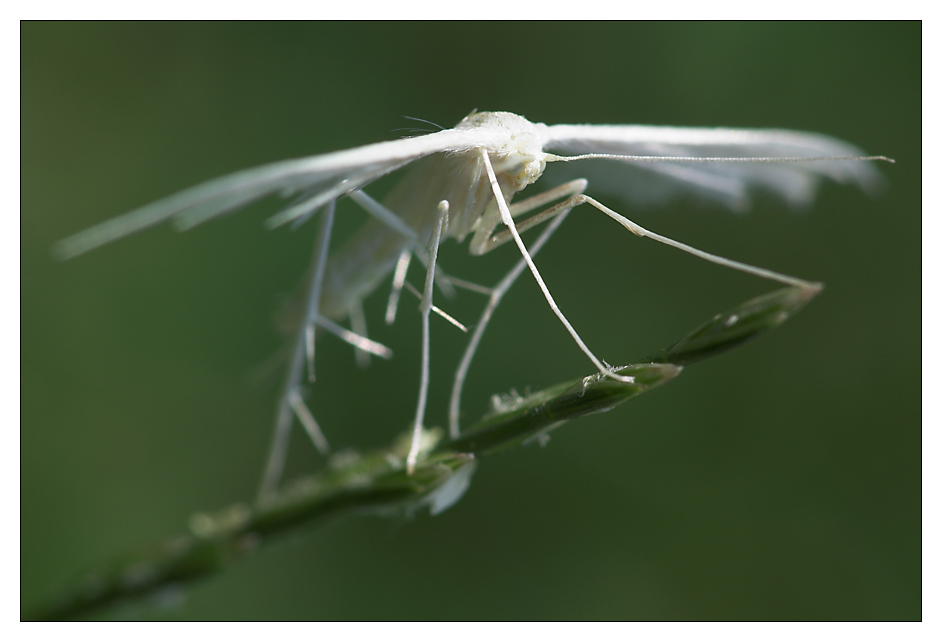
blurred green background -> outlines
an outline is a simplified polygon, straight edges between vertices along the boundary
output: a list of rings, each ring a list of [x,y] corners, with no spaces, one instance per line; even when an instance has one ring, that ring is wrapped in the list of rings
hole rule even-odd
[[[439,517],[397,521],[352,517],[298,535],[193,588],[169,611],[135,603],[101,616],[188,619],[917,619],[921,617],[920,454],[920,24],[771,24],[538,23],[226,24],[25,23],[22,28],[22,423],[21,583],[26,606],[91,563],[183,530],[190,514],[254,497],[267,447],[276,391],[259,373],[283,344],[271,319],[308,264],[315,226],[265,233],[261,221],[278,206],[270,200],[182,235],[160,227],[61,265],[48,252],[55,240],[200,181],[258,164],[396,138],[415,116],[450,127],[473,109],[508,110],[545,123],[618,123],[789,128],[825,132],[899,161],[882,169],[889,189],[875,200],[847,187],[826,185],[812,211],[796,213],[762,198],[747,217],[684,202],[637,212],[607,194],[604,200],[649,228],[721,255],[828,284],[822,296],[780,330],[738,351],[693,367],[674,383],[627,406],[561,429],[545,449],[535,445],[483,462],[465,499]],[[624,363],[663,347],[714,314],[776,286],[635,238],[585,207],[573,214],[538,260],[552,291],[593,349],[612,363]],[[319,380],[310,403],[335,448],[384,446],[412,419],[418,378],[419,318],[407,304],[393,329],[381,324],[386,287],[366,303],[373,336],[396,350],[396,359],[359,371],[348,347],[328,337],[319,344]],[[592,371],[524,276],[495,316],[464,393],[465,421],[479,417],[493,392],[539,388]],[[429,424],[444,423],[451,373],[466,339],[435,320]],[[477,259],[451,241],[440,257],[449,272],[493,284],[515,259],[511,248]],[[321,465],[299,436],[290,463],[294,475]],[[483,300],[465,292],[446,309],[472,323]],[[365,217],[348,201],[339,208],[338,235],[348,235]]]

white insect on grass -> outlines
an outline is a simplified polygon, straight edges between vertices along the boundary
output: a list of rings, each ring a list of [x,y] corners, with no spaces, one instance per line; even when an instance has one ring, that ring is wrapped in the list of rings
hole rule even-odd
[[[816,185],[824,178],[868,188],[878,183],[879,175],[867,161],[891,161],[883,156],[866,156],[850,144],[819,134],[779,130],[706,129],[620,125],[544,125],[506,112],[471,113],[453,129],[249,169],[204,183],[59,241],[54,250],[61,259],[70,258],[168,219],[184,230],[274,193],[296,198],[268,221],[270,227],[301,223],[322,210],[307,293],[307,302],[277,409],[274,434],[260,493],[262,500],[279,487],[292,421],[296,417],[320,452],[328,452],[328,443],[302,396],[305,364],[309,382],[314,382],[315,326],[353,344],[360,362],[373,355],[389,359],[391,350],[367,338],[362,302],[392,271],[394,279],[385,317],[390,324],[395,318],[402,288],[419,295],[422,324],[422,360],[413,439],[406,466],[411,473],[418,459],[429,383],[430,342],[429,315],[434,311],[464,330],[460,324],[431,303],[434,285],[447,292],[459,287],[485,293],[489,299],[456,371],[450,399],[449,426],[451,436],[458,436],[461,392],[472,360],[491,316],[521,272],[530,271],[551,309],[583,353],[604,376],[630,382],[593,353],[557,305],[533,258],[573,208],[587,203],[632,232],[724,266],[791,285],[810,286],[809,282],[707,253],[648,230],[585,194],[589,182],[580,177],[511,205],[514,196],[542,177],[547,163],[601,160],[627,165],[626,171],[646,172],[652,181],[625,195],[652,202],[686,191],[735,209],[746,209],[750,190],[763,189],[799,206],[812,201]],[[493,289],[446,275],[436,261],[441,240],[463,241],[470,234],[470,254],[482,255],[512,240],[522,258]],[[329,255],[335,200],[347,195],[373,218],[338,251]],[[407,166],[411,168],[380,204],[362,190],[379,178]],[[413,255],[426,265],[425,285],[421,294],[405,280]],[[519,234],[544,222],[549,223],[529,249]],[[348,318],[350,330],[337,324]]]

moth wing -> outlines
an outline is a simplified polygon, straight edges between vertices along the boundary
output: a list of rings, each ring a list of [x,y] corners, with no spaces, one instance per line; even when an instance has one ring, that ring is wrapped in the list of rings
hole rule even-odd
[[[298,220],[311,214],[326,203],[430,154],[474,146],[473,132],[452,129],[416,137],[378,143],[342,151],[268,164],[227,175],[195,186],[110,220],[101,223],[60,241],[52,249],[59,259],[71,258],[110,242],[171,219],[182,230],[239,208],[266,196],[277,193],[283,196],[299,195],[296,202],[268,221],[274,226]]]
[[[880,188],[882,177],[869,162],[854,160],[829,160],[798,162],[714,162],[626,161],[620,162],[632,166],[633,176],[615,178],[611,161],[586,161],[596,164],[607,163],[609,167],[598,172],[604,184],[609,179],[618,181],[621,194],[641,205],[656,204],[686,193],[717,202],[736,211],[746,210],[751,205],[750,194],[755,191],[765,191],[779,197],[795,208],[810,204],[822,179],[854,184],[870,192]],[[627,125],[557,125],[548,127],[547,151],[570,155],[595,153],[637,156],[669,156],[695,158],[737,158],[754,157],[782,159],[862,156],[863,152],[851,144],[822,134],[769,129],[688,128]]]

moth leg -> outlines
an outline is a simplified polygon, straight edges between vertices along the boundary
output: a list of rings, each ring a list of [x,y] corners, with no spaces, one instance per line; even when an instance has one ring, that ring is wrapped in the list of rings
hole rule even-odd
[[[789,285],[808,288],[820,288],[822,285],[801,279],[728,259],[709,253],[650,231],[619,214],[589,196],[581,195],[577,198],[583,203],[587,203],[605,214],[639,237],[646,237],[688,253],[713,263],[727,267],[750,274]]]
[[[377,201],[361,190],[356,190],[347,195],[365,210],[369,214],[385,224],[392,230],[403,236],[407,243],[406,248],[416,252],[422,262],[427,265],[426,249],[419,244],[416,232],[405,223],[396,213]],[[438,266],[436,275],[438,288],[448,297],[454,296],[455,291],[448,276]]]
[[[387,325],[392,325],[395,321],[400,297],[412,256],[412,249],[405,249],[399,256],[394,273],[392,286],[387,305],[385,317],[385,321]]]
[[[259,500],[263,500],[276,490],[280,481],[287,453],[293,414],[297,415],[319,452],[324,455],[330,451],[329,445],[313,416],[304,404],[299,392],[306,357],[310,382],[314,380],[314,323],[319,317],[319,308],[321,289],[335,213],[335,204],[332,200],[323,210],[316,240],[313,259],[313,271],[304,320],[300,327],[277,408],[273,435],[259,493]]]
[[[519,250],[551,309],[567,330],[580,349],[590,360],[601,373],[610,378],[626,383],[633,383],[635,378],[625,375],[620,375],[612,371],[611,367],[603,363],[588,347],[559,308],[548,289],[520,236],[516,228],[508,206],[501,191],[495,174],[489,159],[487,150],[482,148],[481,153],[497,206],[500,211],[502,221],[508,228]]]
[[[488,324],[494,312],[504,296],[519,276],[527,268],[527,262],[521,258],[515,265],[489,293],[489,299],[480,319],[474,328],[474,332],[462,357],[454,377],[449,406],[449,433],[452,438],[457,438],[460,434],[460,403],[463,387],[472,361]],[[533,244],[530,250],[531,256],[535,256],[563,222],[571,209],[570,207],[559,212]]]
[[[442,309],[435,305],[431,305],[431,311],[439,316],[466,334],[468,332],[468,328],[463,324]],[[424,296],[410,283],[405,281],[404,285],[406,289],[421,301]]]
[[[356,190],[348,194],[349,198],[362,207],[365,211],[385,224],[392,230],[397,232],[411,241],[415,241],[417,237],[416,232],[411,228],[396,214],[361,190]]]
[[[362,301],[358,301],[350,309],[349,314],[352,333],[364,338],[368,338],[368,333],[365,314]],[[357,366],[362,369],[369,367],[370,363],[370,352],[366,351],[355,345],[354,353]]]
[[[429,381],[430,341],[430,314],[432,307],[433,291],[438,251],[444,225],[448,215],[449,203],[443,200],[438,204],[438,218],[436,226],[429,241],[428,254],[428,266],[422,300],[420,304],[422,327],[422,349],[419,394],[414,424],[411,444],[407,459],[407,474],[412,475],[418,457],[428,393]]]
[[[412,251],[408,249],[403,251],[398,259],[394,273],[391,289],[386,308],[385,321],[387,325],[392,325],[395,321],[402,289],[407,288],[421,299],[421,295],[411,284],[406,281],[406,276],[412,257]],[[440,265],[436,261],[436,285],[440,284],[441,280],[445,280],[455,287],[463,287],[478,291],[486,290],[488,294],[490,290],[469,282],[447,275],[440,269]],[[436,306],[432,306],[432,311],[441,316],[466,333],[467,328]],[[440,287],[449,296],[451,296],[445,288]],[[451,295],[455,294],[452,289]]]
[[[523,232],[554,217],[558,216],[564,211],[568,212],[573,206],[580,203],[578,197],[583,194],[588,184],[585,179],[576,179],[510,205],[509,209],[511,216],[515,220],[521,216],[567,196],[566,200],[556,204],[516,224],[517,232]],[[493,235],[494,230],[501,221],[500,210],[496,208],[485,213],[470,245],[470,252],[474,255],[486,254],[514,238],[509,229]]]
[[[359,351],[385,359],[391,359],[393,354],[392,350],[380,343],[345,328],[326,317],[319,315],[317,319],[317,326],[333,334]]]

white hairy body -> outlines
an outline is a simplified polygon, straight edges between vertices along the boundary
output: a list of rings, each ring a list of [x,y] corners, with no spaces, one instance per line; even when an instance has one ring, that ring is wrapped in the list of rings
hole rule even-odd
[[[649,203],[687,191],[737,210],[748,208],[750,191],[759,188],[796,205],[809,204],[822,177],[871,188],[880,178],[868,161],[889,159],[865,156],[853,146],[825,135],[779,130],[702,129],[621,125],[544,125],[507,112],[472,113],[453,129],[245,170],[199,185],[63,240],[54,248],[61,258],[70,258],[168,219],[184,230],[274,193],[294,197],[295,201],[268,221],[270,225],[299,224],[323,208],[305,312],[278,409],[275,434],[262,489],[262,498],[278,486],[293,415],[298,418],[320,450],[327,451],[327,442],[300,395],[305,359],[313,382],[314,326],[320,326],[357,346],[359,354],[389,355],[388,350],[365,337],[361,303],[395,270],[387,321],[392,321],[411,255],[419,256],[428,268],[422,300],[423,356],[410,471],[417,458],[428,383],[429,342],[428,315],[433,310],[431,289],[437,278],[439,286],[463,285],[435,269],[438,244],[446,238],[461,242],[471,235],[469,251],[477,256],[512,240],[523,258],[495,288],[481,288],[491,297],[454,378],[449,428],[457,436],[461,388],[471,360],[492,312],[519,274],[529,268],[552,309],[584,353],[606,375],[623,380],[591,352],[556,305],[532,258],[573,207],[588,203],[631,231],[728,267],[791,284],[808,284],[802,280],[720,258],[650,232],[584,194],[588,182],[575,180],[511,205],[515,196],[540,179],[548,163],[592,159],[625,163],[650,174],[660,186],[641,195]],[[328,259],[334,200],[347,195],[375,217]],[[380,205],[363,191],[370,182],[409,165],[407,172]],[[528,250],[518,232],[548,221],[548,225]],[[352,327],[349,331],[336,325],[349,317]]]

